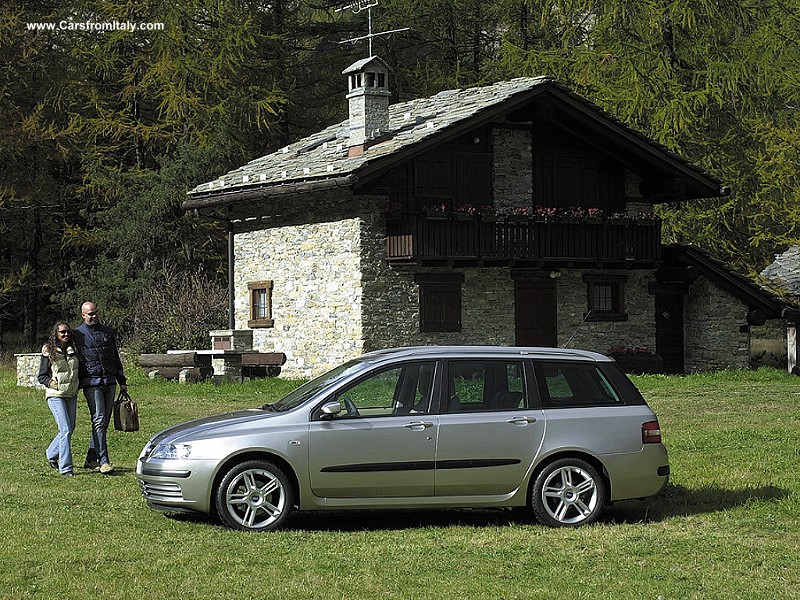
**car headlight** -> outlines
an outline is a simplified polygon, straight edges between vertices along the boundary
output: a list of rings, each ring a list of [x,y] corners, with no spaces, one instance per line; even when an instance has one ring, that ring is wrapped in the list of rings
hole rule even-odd
[[[188,459],[191,453],[192,446],[188,444],[159,444],[154,447],[152,453],[150,454],[150,458],[168,460],[183,460]]]

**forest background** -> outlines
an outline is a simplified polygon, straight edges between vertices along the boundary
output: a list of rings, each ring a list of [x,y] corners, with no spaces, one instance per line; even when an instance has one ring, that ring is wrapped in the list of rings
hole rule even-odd
[[[75,322],[79,303],[92,298],[128,343],[150,351],[207,346],[207,330],[226,325],[225,226],[181,210],[186,190],[346,117],[344,68],[367,55],[366,45],[339,42],[367,33],[367,12],[337,11],[344,3],[301,0],[5,0],[0,8],[0,353],[37,348],[55,318],[65,316]],[[726,198],[660,207],[665,242],[693,242],[754,277],[778,254],[800,240],[800,9],[795,0],[383,0],[373,10],[373,30],[411,29],[374,40],[374,51],[391,66],[393,102],[521,76],[549,75],[728,184],[734,192]],[[162,30],[96,31],[85,24],[108,22],[163,24]],[[53,30],[31,28],[36,23],[55,23]]]

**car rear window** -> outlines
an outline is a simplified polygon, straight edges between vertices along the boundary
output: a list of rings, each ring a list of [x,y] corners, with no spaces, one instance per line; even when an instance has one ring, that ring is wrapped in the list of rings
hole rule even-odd
[[[535,370],[543,407],[548,408],[588,407],[617,405],[623,403],[621,398],[614,388],[609,380],[594,363],[545,361],[535,363]]]

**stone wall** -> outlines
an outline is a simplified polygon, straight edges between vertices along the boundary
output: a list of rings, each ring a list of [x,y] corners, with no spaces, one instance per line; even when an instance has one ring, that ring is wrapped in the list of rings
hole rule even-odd
[[[44,388],[45,387],[38,383],[37,377],[41,360],[42,353],[31,353],[29,354],[15,354],[17,373],[17,386],[34,387]]]
[[[503,129],[499,128],[492,131],[492,138],[494,155],[493,168],[493,179],[494,201],[497,208],[524,207],[533,205],[533,179],[531,169],[533,163],[530,131],[513,129]]]
[[[367,198],[354,201],[346,195],[332,193],[323,197],[315,196],[313,205],[301,196],[283,204],[283,218],[273,227],[257,222],[244,222],[237,225],[235,236],[235,323],[237,329],[246,329],[251,307],[247,282],[272,280],[272,327],[254,329],[253,346],[254,350],[284,352],[288,360],[282,371],[283,377],[306,378],[320,373],[352,357],[363,354],[361,264],[361,224],[365,215],[380,213],[378,203],[384,203],[384,199]]]
[[[557,282],[558,312],[558,345],[599,352],[606,354],[610,348],[617,346],[630,347],[643,346],[655,352],[655,331],[653,323],[655,310],[655,298],[648,291],[648,283],[654,279],[652,270],[608,270],[601,273],[609,275],[621,275],[627,277],[624,288],[625,300],[625,311],[628,316],[628,321],[614,321],[582,322],[587,311],[587,293],[586,284],[582,278],[584,274],[602,272],[595,270],[564,270]]]
[[[731,368],[736,369],[747,369],[750,364],[749,332],[740,330],[746,325],[747,305],[717,287],[705,277],[699,277],[691,287],[684,306],[685,354],[685,367],[687,373]]]
[[[364,294],[365,350],[396,346],[439,344],[468,345],[515,345],[514,302],[514,282],[509,268],[467,268],[454,270],[464,274],[465,281],[462,287],[462,331],[457,333],[423,333],[419,331],[419,310],[418,287],[413,278],[418,273],[452,273],[451,269],[386,269],[381,276],[371,278]],[[613,346],[645,346],[655,349],[653,325],[654,297],[647,292],[647,282],[652,279],[652,271],[627,271],[626,300],[629,320],[624,322],[582,322],[587,310],[586,284],[582,281],[583,270],[563,271],[557,282],[558,326],[558,344],[605,353]]]
[[[450,269],[419,269],[410,270],[403,269],[390,271],[381,283],[377,281],[365,288],[364,320],[365,324],[364,350],[373,350],[379,348],[418,345],[514,345],[513,298],[513,283],[507,269],[472,268],[456,270],[466,278],[462,288],[461,318],[462,330],[456,333],[434,332],[420,332],[419,311],[419,290],[414,278],[417,273],[453,273]]]

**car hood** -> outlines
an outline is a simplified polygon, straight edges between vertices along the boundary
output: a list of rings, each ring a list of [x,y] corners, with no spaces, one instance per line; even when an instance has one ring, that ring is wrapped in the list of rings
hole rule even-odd
[[[210,416],[185,422],[171,427],[161,431],[152,438],[152,444],[181,442],[188,438],[209,437],[217,434],[217,430],[238,430],[246,428],[249,423],[277,417],[282,413],[275,413],[260,409],[248,409]]]

